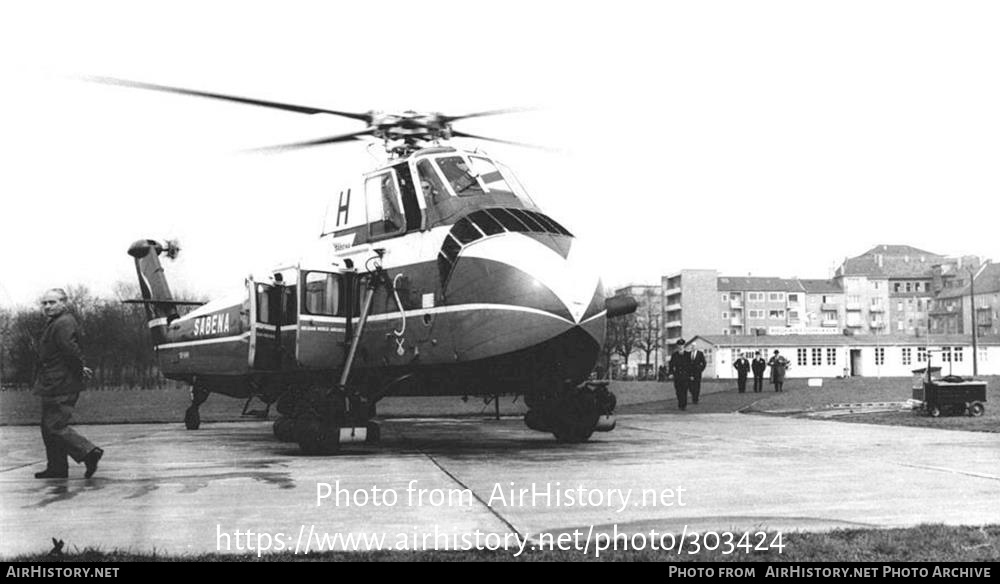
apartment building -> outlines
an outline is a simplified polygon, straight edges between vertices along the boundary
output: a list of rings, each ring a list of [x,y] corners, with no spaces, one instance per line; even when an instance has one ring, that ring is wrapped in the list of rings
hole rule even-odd
[[[1000,264],[987,263],[976,269],[972,287],[968,283],[970,277],[961,278],[956,275],[952,282],[962,283],[961,287],[954,285],[946,287],[933,300],[929,315],[930,321],[930,333],[935,334],[971,334],[973,318],[976,323],[976,332],[979,336],[996,335],[1000,334],[1000,280]]]

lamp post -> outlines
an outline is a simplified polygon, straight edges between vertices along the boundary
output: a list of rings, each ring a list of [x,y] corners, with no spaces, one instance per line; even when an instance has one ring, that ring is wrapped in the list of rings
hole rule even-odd
[[[970,311],[972,334],[972,347],[973,369],[973,376],[978,376],[977,345],[977,330],[978,326],[977,319],[977,314],[975,304],[975,299],[974,284],[975,274],[973,270],[970,270]]]

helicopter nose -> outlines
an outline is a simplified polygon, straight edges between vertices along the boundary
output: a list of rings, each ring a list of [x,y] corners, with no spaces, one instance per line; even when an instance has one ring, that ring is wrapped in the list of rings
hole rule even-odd
[[[568,326],[580,326],[604,311],[604,296],[594,263],[572,237],[541,234],[508,233],[501,236],[484,239],[463,249],[460,264],[478,263],[480,276],[489,286],[478,285],[479,302],[512,304],[528,309],[542,311],[561,318]],[[453,297],[454,291],[450,289],[449,296]]]

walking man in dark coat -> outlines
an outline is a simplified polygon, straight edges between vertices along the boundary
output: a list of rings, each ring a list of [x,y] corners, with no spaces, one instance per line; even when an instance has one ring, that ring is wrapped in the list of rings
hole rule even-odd
[[[689,355],[686,351],[680,350],[684,343],[684,339],[680,339],[676,342],[677,350],[672,354],[668,364],[668,372],[673,378],[678,407],[681,410],[685,410],[687,403],[687,394],[690,383],[690,371],[691,365]]]
[[[36,479],[68,478],[68,455],[78,463],[83,462],[86,468],[85,477],[90,478],[96,470],[104,451],[70,428],[69,423],[73,409],[84,386],[84,379],[92,376],[92,371],[84,365],[82,352],[79,343],[79,327],[74,317],[67,312],[66,293],[61,289],[50,289],[42,298],[42,310],[49,320],[39,343],[39,359],[34,391],[42,400],[41,432],[46,449],[47,463],[46,469],[35,474]]]
[[[748,375],[751,367],[750,363],[746,358],[744,354],[741,354],[739,358],[734,362],[733,366],[736,370],[738,375],[738,393],[745,393]]]
[[[753,391],[756,393],[762,392],[763,380],[764,373],[767,367],[767,363],[761,355],[760,351],[757,351],[751,365],[752,370],[754,377],[754,382]]]
[[[775,392],[782,392],[787,369],[790,368],[789,362],[784,357],[780,355],[778,350],[774,350],[774,355],[769,361],[769,365],[771,368],[771,378],[775,388]]]
[[[699,403],[702,374],[707,365],[704,353],[693,345],[685,350],[691,350],[691,383],[690,388],[691,396],[691,400],[694,405]]]

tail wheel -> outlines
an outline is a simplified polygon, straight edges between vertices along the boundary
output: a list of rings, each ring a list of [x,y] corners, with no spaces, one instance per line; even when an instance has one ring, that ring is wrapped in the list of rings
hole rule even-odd
[[[940,417],[941,413],[940,407],[936,406],[930,406],[928,409],[928,415],[935,418]]]
[[[185,413],[184,420],[185,426],[187,430],[197,430],[200,426],[200,414],[198,406],[190,406]]]
[[[970,416],[974,417],[978,417],[983,415],[985,409],[984,405],[980,402],[973,402],[968,408],[968,412]]]

